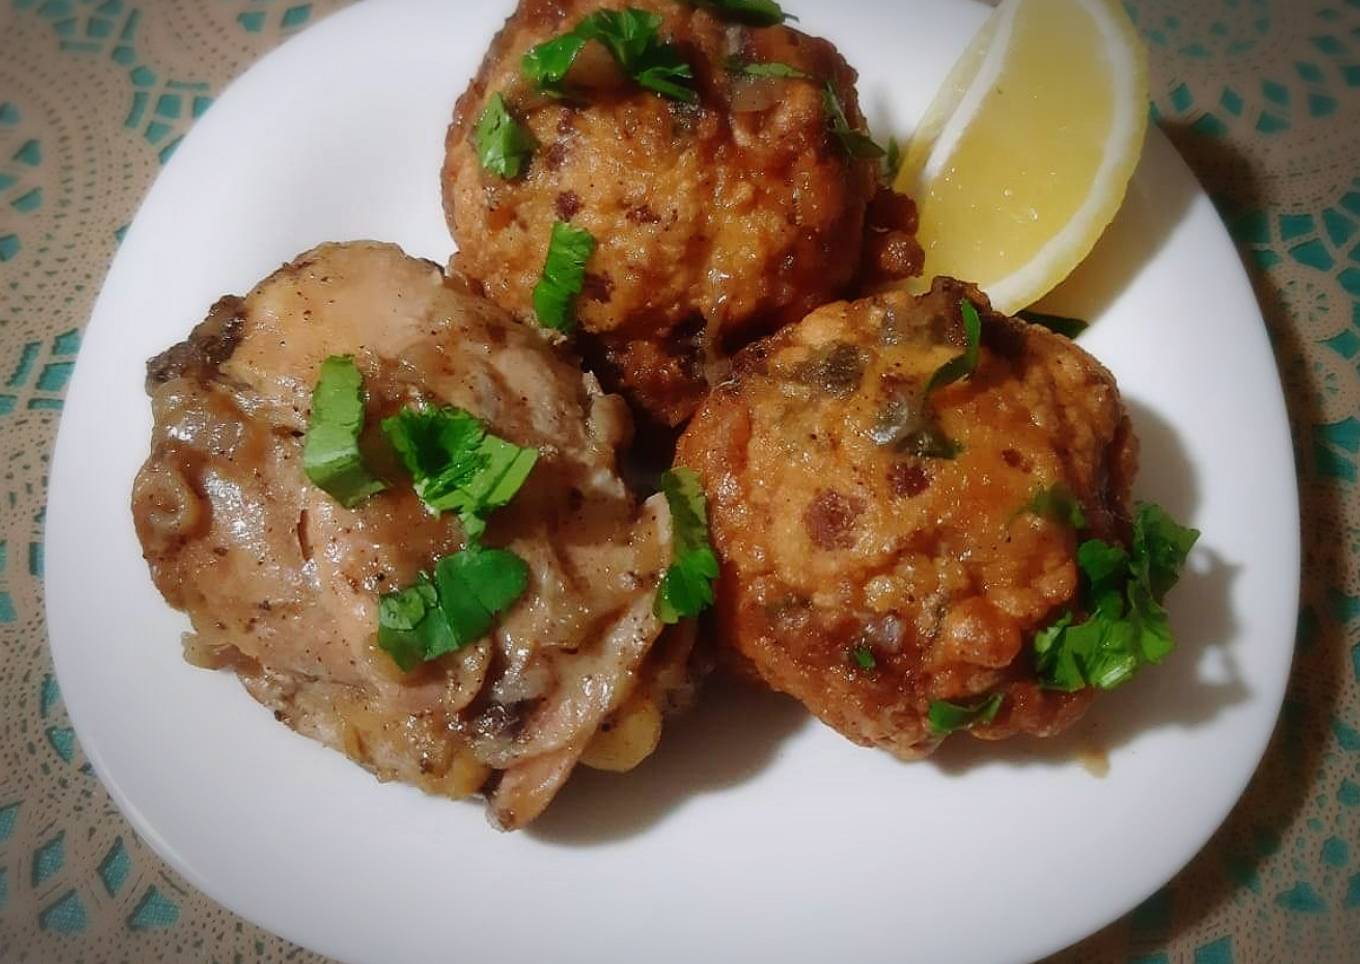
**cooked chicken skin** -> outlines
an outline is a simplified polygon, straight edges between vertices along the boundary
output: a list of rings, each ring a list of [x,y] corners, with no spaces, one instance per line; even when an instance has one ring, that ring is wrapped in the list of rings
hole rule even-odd
[[[409,258],[393,245],[323,245],[283,267],[244,298],[224,298],[188,340],[149,362],[148,386],[155,418],[151,454],[134,484],[135,524],[157,587],[194,625],[185,650],[194,663],[234,668],[251,694],[296,730],[335,747],[378,774],[456,798],[486,789],[497,825],[519,828],[543,811],[605,720],[641,686],[659,700],[676,670],[648,659],[661,628],[652,611],[655,586],[669,558],[669,518],[662,498],[639,507],[615,471],[615,454],[632,434],[627,408],[538,337],[431,263]],[[497,622],[492,636],[404,675],[376,644],[378,601],[466,543],[457,517],[429,514],[381,439],[380,419],[417,403],[460,406],[482,419],[495,435],[539,451],[539,461],[513,502],[490,517],[485,543],[513,550],[530,565],[530,589]],[[323,359],[350,353],[366,380],[366,429],[361,444],[372,467],[390,482],[389,489],[348,510],[308,482],[300,462],[311,397]]]
[[[963,350],[961,303],[988,304],[977,290],[942,278],[919,299],[899,292],[827,306],[739,356],[733,380],[714,391],[681,439],[676,461],[699,471],[708,493],[714,538],[722,566],[717,616],[721,639],[773,688],[790,693],[848,738],[910,758],[930,751],[940,739],[926,725],[929,703],[938,699],[967,703],[1000,691],[1005,697],[995,721],[969,731],[982,739],[1053,734],[1074,723],[1089,703],[1089,691],[1068,694],[1039,688],[1029,647],[1035,633],[1073,604],[1078,590],[1077,537],[1070,525],[1023,510],[1038,492],[1061,483],[1080,501],[1093,537],[1127,543],[1137,445],[1110,373],[1075,344],[1044,330],[985,311],[980,365],[972,376],[935,392],[929,404],[944,436],[963,447],[955,458],[917,456],[900,440],[930,374]]]
[[[523,320],[533,321],[532,292],[541,275],[555,220],[588,230],[598,242],[577,307],[584,352],[609,387],[618,386],[656,421],[677,426],[690,416],[707,389],[708,371],[734,349],[841,295],[861,271],[872,281],[918,273],[922,258],[914,237],[916,211],[910,200],[886,191],[875,205],[866,249],[866,211],[878,191],[878,161],[850,157],[830,129],[823,88],[831,83],[852,126],[863,130],[853,72],[830,43],[782,26],[759,28],[728,22],[713,12],[673,0],[521,0],[457,107],[448,135],[442,180],[446,217],[460,249],[453,264],[484,287],[487,296]],[[555,100],[536,91],[522,73],[521,58],[534,45],[569,31],[594,10],[627,6],[661,15],[661,38],[676,44],[694,72],[699,103],[689,105],[640,88],[620,73],[601,46],[589,43],[566,79],[575,96]],[[498,92],[538,144],[524,174],[509,181],[483,169],[473,133],[489,99]],[[750,78],[728,70],[730,61],[779,62],[804,72],[810,79]]]

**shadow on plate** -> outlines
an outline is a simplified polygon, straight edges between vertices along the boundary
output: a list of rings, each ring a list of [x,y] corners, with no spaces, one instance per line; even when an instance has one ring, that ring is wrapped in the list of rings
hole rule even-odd
[[[1181,163],[1172,144],[1155,130],[1150,131],[1143,155],[1118,214],[1089,255],[1069,277],[1034,307],[1038,311],[1090,321],[1098,318],[1131,285],[1146,264],[1150,263],[1182,220],[1199,193],[1198,184],[1178,171]]]
[[[1249,691],[1242,680],[1230,645],[1239,628],[1231,608],[1232,585],[1237,570],[1203,546],[1194,552],[1181,580],[1168,599],[1177,649],[1159,666],[1145,670],[1129,684],[1099,696],[1085,718],[1071,730],[1053,739],[1020,738],[999,743],[967,739],[949,739],[929,761],[947,774],[958,774],[985,764],[1066,766],[1079,759],[1098,759],[1143,733],[1166,727],[1193,727],[1211,720],[1225,709],[1248,699]],[[1178,519],[1192,519],[1199,499],[1196,479],[1173,426],[1138,402],[1128,401],[1128,408],[1141,444],[1139,498],[1159,503]]]
[[[668,723],[657,751],[630,774],[611,774],[578,767],[551,808],[525,832],[542,842],[573,846],[600,845],[643,832],[693,797],[740,787],[776,759],[781,743],[799,729],[814,722],[805,709],[790,698],[716,675],[705,687],[698,705],[689,713]]]

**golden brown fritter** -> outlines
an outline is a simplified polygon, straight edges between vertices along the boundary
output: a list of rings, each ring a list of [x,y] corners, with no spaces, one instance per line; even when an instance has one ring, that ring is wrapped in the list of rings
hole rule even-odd
[[[676,426],[689,417],[706,390],[706,370],[730,351],[843,294],[860,271],[868,206],[878,190],[878,160],[851,158],[831,131],[822,88],[832,83],[852,127],[864,127],[854,86],[856,75],[830,43],[782,26],[758,28],[727,22],[711,12],[669,0],[523,0],[489,50],[480,71],[459,101],[448,135],[442,181],[447,220],[459,246],[455,267],[482,284],[488,297],[524,320],[533,319],[532,292],[542,273],[552,225],[561,219],[591,232],[598,242],[577,309],[587,355],[610,387],[620,387],[656,420]],[[534,45],[569,31],[594,10],[637,7],[663,16],[660,37],[676,44],[694,72],[699,101],[689,105],[640,88],[618,71],[602,47],[590,42],[566,79],[575,96],[557,100],[538,93],[520,71],[522,55]],[[490,98],[498,92],[539,144],[525,172],[511,181],[485,171],[479,161],[472,134]],[[915,207],[887,191],[874,226],[868,275],[875,280],[918,272],[922,259],[914,238]],[[776,61],[804,71],[811,79],[749,78],[728,70],[730,57],[742,63]]]
[[[905,758],[927,752],[937,743],[925,720],[932,699],[970,702],[984,694],[1005,693],[998,716],[973,734],[991,740],[1021,732],[1048,736],[1075,722],[1089,702],[1089,691],[1069,694],[1039,688],[1029,649],[1034,633],[1074,603],[1078,588],[1077,537],[1069,524],[1023,511],[1036,494],[1061,483],[1078,499],[1088,521],[1087,536],[1128,543],[1130,489],[1138,448],[1110,373],[1082,350],[1059,335],[985,311],[980,365],[971,377],[936,391],[924,408],[919,402],[930,375],[965,345],[960,303],[988,304],[977,290],[942,278],[919,299],[899,292],[823,307],[800,323],[751,347],[737,359],[734,379],[714,391],[681,439],[677,462],[695,468],[705,480],[716,547],[722,563],[717,616],[720,634],[772,687],[793,694],[830,725],[860,744],[881,746]],[[962,447],[954,458],[913,455],[929,441],[940,436]]]

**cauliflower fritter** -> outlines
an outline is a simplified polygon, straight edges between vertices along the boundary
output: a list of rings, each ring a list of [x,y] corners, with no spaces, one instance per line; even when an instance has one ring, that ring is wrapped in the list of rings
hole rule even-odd
[[[847,738],[910,758],[929,752],[939,741],[926,722],[933,699],[964,703],[1004,693],[999,714],[969,731],[980,738],[1054,734],[1076,721],[1090,701],[1090,690],[1068,694],[1039,688],[1030,645],[1035,633],[1074,603],[1078,592],[1077,537],[1070,523],[1027,511],[1036,495],[1063,485],[1084,511],[1083,536],[1128,544],[1130,490],[1138,445],[1109,372],[1073,343],[1051,332],[994,314],[976,288],[939,278],[930,292],[917,298],[898,292],[827,306],[738,356],[733,380],[713,391],[681,439],[676,462],[696,469],[705,480],[714,539],[722,566],[716,617],[721,639],[773,688],[790,693]],[[965,298],[984,310],[980,362],[973,374],[922,399],[929,377],[966,344],[960,309]]]
[[[678,426],[693,412],[707,388],[706,372],[737,348],[843,294],[861,272],[876,281],[918,272],[923,258],[914,238],[916,210],[909,200],[885,190],[866,244],[866,212],[879,190],[879,160],[852,156],[831,129],[825,89],[831,85],[852,128],[865,128],[855,89],[856,75],[831,44],[783,26],[751,27],[674,0],[523,0],[491,46],[480,71],[459,101],[447,137],[442,183],[447,220],[458,247],[456,270],[481,283],[488,297],[526,322],[533,320],[532,292],[542,273],[553,223],[562,220],[589,231],[598,242],[576,310],[584,352],[609,388],[620,388],[656,421]],[[675,45],[694,73],[695,103],[673,100],[634,84],[595,41],[588,43],[566,78],[568,96],[552,98],[538,91],[520,69],[526,50],[569,31],[594,11],[627,7],[661,16],[660,38]],[[475,143],[477,122],[496,93],[537,143],[524,172],[508,180],[482,168]],[[782,63],[807,77],[752,77],[733,70],[733,64]]]

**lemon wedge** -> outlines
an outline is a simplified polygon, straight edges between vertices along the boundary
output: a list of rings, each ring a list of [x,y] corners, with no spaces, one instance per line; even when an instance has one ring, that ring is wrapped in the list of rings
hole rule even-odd
[[[976,282],[1002,312],[1013,313],[1032,304],[1062,281],[1087,255],[1118,210],[1138,160],[1146,132],[1148,113],[1146,52],[1128,16],[1116,0],[1003,0],[952,70],[912,139],[896,188],[916,199],[920,210],[920,240],[926,253],[922,287],[939,274]]]

